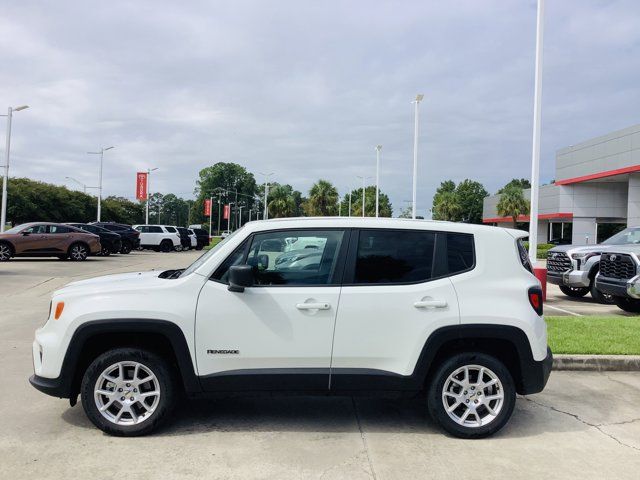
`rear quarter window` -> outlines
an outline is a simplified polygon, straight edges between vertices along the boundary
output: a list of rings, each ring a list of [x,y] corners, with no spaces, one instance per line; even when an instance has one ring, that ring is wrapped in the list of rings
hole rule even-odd
[[[473,235],[469,234],[455,233],[447,233],[447,252],[448,274],[453,275],[471,270],[475,264],[475,252]]]

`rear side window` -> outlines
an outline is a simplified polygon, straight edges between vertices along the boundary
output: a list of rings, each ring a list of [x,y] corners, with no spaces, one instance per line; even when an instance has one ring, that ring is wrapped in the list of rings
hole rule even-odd
[[[165,227],[166,231],[172,233],[176,233],[176,229],[173,227]]]
[[[517,248],[519,257],[522,264],[524,268],[528,270],[529,272],[533,273],[533,269],[529,259],[528,253],[527,249],[523,245],[522,239],[518,239],[516,243],[517,243]]]
[[[448,274],[452,275],[473,269],[474,264],[474,246],[473,235],[469,234],[453,233],[447,233],[447,250]]]
[[[50,225],[49,228],[49,232],[47,233],[55,234],[71,233],[71,230],[69,227],[65,226],[54,225]]]
[[[149,226],[148,229],[148,233],[163,233],[162,228],[158,226]]]
[[[359,234],[354,280],[355,284],[376,284],[415,283],[429,280],[432,276],[436,233],[428,231],[361,230]]]

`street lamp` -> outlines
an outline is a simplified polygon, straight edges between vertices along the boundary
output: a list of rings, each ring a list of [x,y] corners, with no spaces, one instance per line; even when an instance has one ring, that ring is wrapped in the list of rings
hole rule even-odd
[[[97,220],[99,223],[101,219],[101,206],[102,190],[103,168],[103,160],[104,152],[114,148],[114,145],[106,148],[102,147],[99,152],[86,152],[90,154],[100,155],[99,181],[98,192]]]
[[[145,224],[148,225],[149,223],[149,208],[150,192],[149,188],[150,182],[150,173],[156,170],[158,170],[158,167],[151,169],[147,169],[146,186],[146,205]]]
[[[268,173],[269,174],[260,172],[258,173],[264,176],[265,176],[264,189],[265,187],[264,200],[264,211],[263,218],[264,220],[268,219],[268,204],[267,200],[268,194],[268,179],[272,174],[273,176],[274,172]]]
[[[362,180],[362,217],[365,217],[365,181],[368,179],[373,178],[369,176],[356,176],[357,178],[361,178]]]
[[[15,108],[11,107],[8,107],[7,119],[6,136],[5,161],[4,168],[4,173],[2,185],[2,197],[0,219],[0,233],[4,233],[6,221],[7,197],[7,185],[9,172],[10,156],[10,141],[11,135],[12,113],[20,111],[29,108],[26,104]]]
[[[92,189],[98,188],[99,187],[94,187],[88,186],[85,184],[72,177],[68,176],[65,176],[65,178],[74,182],[83,187],[83,191],[86,195],[86,192],[87,188]]]
[[[419,121],[419,103],[423,100],[424,96],[423,94],[418,94],[413,102],[411,102],[415,104],[414,123],[414,148],[413,171],[413,194],[412,198],[413,203],[412,208],[412,218],[415,219],[416,217],[417,193],[417,172],[418,150]]]
[[[376,201],[375,206],[376,218],[379,217],[379,179],[380,157],[380,153],[383,145],[377,145],[376,148]]]
[[[537,9],[536,40],[535,75],[534,107],[533,124],[532,168],[531,183],[530,213],[529,234],[529,256],[531,263],[535,266],[537,262],[537,241],[539,184],[539,168],[541,133],[541,107],[543,52],[544,10],[544,0],[538,0]]]

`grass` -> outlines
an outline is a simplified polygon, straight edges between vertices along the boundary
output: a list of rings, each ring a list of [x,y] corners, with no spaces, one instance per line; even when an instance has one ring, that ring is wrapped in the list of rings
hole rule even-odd
[[[559,354],[595,354],[604,355],[609,354],[640,355],[640,317],[630,317],[612,316],[608,317],[596,316],[572,317],[563,316],[559,317],[545,316],[548,327],[548,342],[553,352]]]
[[[218,244],[222,239],[218,237],[212,237],[209,246],[204,247],[204,250],[209,250]]]

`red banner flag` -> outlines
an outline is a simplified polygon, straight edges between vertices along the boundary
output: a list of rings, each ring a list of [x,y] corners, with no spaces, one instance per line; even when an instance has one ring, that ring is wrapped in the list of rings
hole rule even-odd
[[[137,172],[136,183],[136,198],[139,200],[147,200],[147,172]]]
[[[224,205],[224,214],[223,218],[228,220],[230,216],[230,205]]]
[[[211,214],[211,199],[205,199],[204,204],[204,215],[206,216],[210,216]]]

